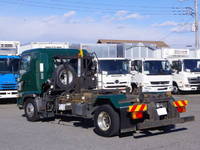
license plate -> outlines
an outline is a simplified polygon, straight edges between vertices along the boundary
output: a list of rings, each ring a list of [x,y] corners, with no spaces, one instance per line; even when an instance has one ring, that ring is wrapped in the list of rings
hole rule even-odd
[[[165,107],[161,108],[156,109],[157,113],[159,116],[166,115],[167,115],[167,111]]]

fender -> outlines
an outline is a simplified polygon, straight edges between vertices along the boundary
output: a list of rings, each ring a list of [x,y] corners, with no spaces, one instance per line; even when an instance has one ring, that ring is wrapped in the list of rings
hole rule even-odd
[[[107,95],[101,95],[97,96],[96,101],[95,103],[98,104],[105,104],[105,102],[108,103],[112,104],[113,107],[117,109],[119,109],[123,107],[126,107],[132,104],[130,102],[126,102],[127,98],[125,94],[109,94]]]

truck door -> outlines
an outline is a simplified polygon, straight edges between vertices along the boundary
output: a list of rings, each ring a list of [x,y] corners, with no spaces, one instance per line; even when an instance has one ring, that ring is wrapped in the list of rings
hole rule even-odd
[[[132,84],[138,85],[137,86],[138,88],[138,86],[142,81],[142,61],[140,60],[135,60],[131,62],[131,66],[132,80]]]
[[[173,71],[172,75],[173,79],[173,83],[176,84],[177,84],[182,80],[182,76],[180,75],[182,70],[182,64],[180,60],[174,60],[176,61],[172,61],[172,66],[171,67]]]
[[[19,87],[19,91],[29,91],[31,90],[33,85],[31,83],[31,79],[32,81],[34,77],[33,76],[32,71],[35,69],[31,69],[31,55],[26,55],[22,56],[20,63],[20,76]]]

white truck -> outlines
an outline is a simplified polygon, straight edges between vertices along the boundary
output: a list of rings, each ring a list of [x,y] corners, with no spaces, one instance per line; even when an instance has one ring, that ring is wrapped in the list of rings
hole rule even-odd
[[[132,77],[131,82],[132,88],[133,93],[137,94],[139,89],[143,92],[161,92],[172,91],[173,88],[172,83],[172,74],[169,61],[165,59],[145,58],[141,58],[137,59],[131,60],[131,71]]]
[[[200,90],[200,65],[199,50],[179,49],[167,48],[169,49],[163,49],[162,52],[162,57],[168,59],[171,65],[173,71],[172,75],[173,87],[173,93],[177,94],[181,92],[192,91],[196,91]]]
[[[178,93],[188,91],[195,91],[200,90],[200,59],[196,58],[172,58],[174,59],[169,59],[172,66],[173,72],[172,79],[173,77],[173,93]]]
[[[98,68],[98,88],[101,89],[119,89],[123,91],[124,92],[127,90],[131,90],[131,77],[129,64],[129,60],[124,58],[98,58],[97,64]]]

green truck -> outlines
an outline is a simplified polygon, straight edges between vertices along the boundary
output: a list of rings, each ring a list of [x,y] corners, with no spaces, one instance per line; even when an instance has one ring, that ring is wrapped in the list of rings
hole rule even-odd
[[[124,94],[117,90],[99,90],[97,87],[97,64],[94,60],[95,55],[89,53],[85,50],[71,49],[44,49],[40,48],[26,51],[21,54],[20,66],[19,89],[19,97],[17,101],[17,104],[20,109],[24,109],[25,115],[28,121],[37,121],[49,118],[54,118],[60,116],[69,116],[80,117],[86,119],[93,119],[94,123],[94,131],[99,135],[107,137],[118,135],[123,132],[160,128],[166,129],[168,127],[175,124],[194,120],[194,116],[180,117],[180,113],[185,112],[188,101],[186,100],[175,100],[170,93],[141,93],[138,95]]]

